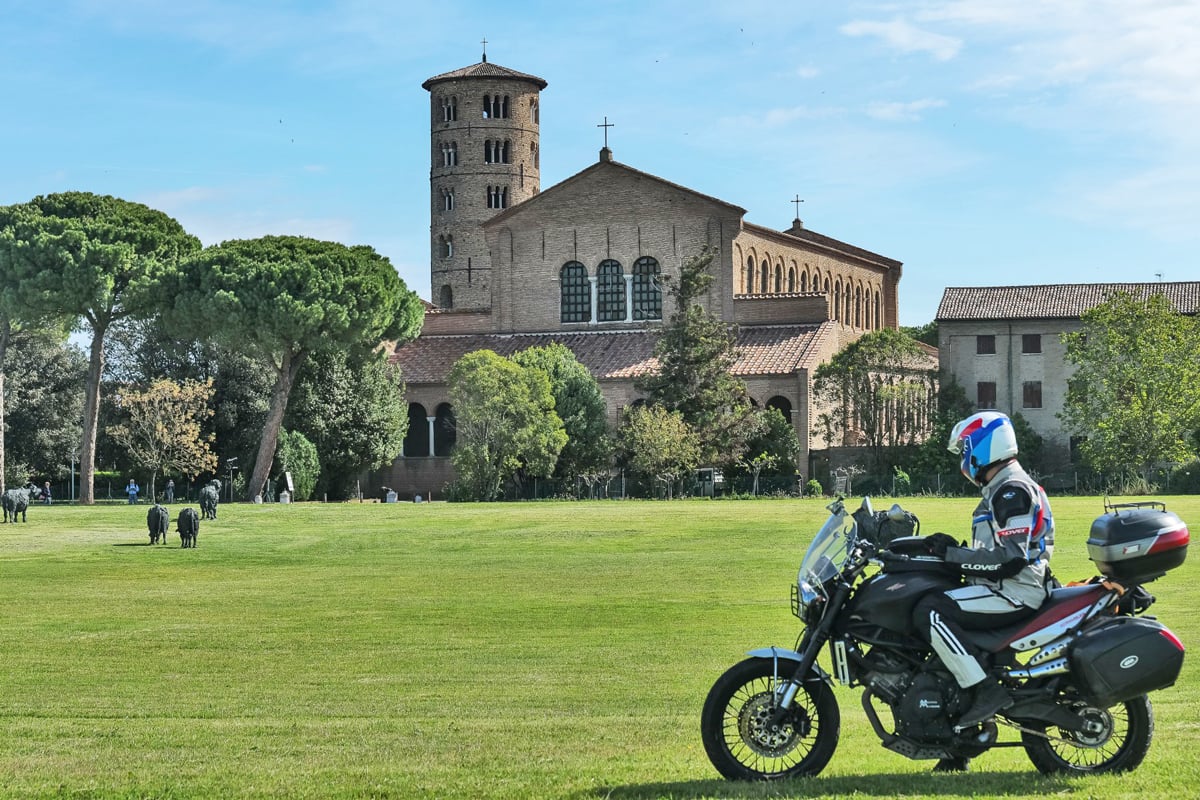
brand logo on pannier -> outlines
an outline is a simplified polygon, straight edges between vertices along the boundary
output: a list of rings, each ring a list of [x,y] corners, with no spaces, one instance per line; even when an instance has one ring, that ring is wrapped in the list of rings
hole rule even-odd
[[[1130,655],[1122,660],[1119,665],[1121,669],[1130,669],[1138,663],[1139,659],[1138,655]]]

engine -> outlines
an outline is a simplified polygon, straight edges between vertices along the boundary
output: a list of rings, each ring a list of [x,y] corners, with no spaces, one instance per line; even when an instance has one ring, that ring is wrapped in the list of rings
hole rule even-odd
[[[918,673],[886,672],[871,672],[866,681],[875,695],[891,707],[897,735],[922,743],[948,742],[955,738],[952,721],[959,711],[962,700],[961,692],[951,676],[945,673],[923,672]]]

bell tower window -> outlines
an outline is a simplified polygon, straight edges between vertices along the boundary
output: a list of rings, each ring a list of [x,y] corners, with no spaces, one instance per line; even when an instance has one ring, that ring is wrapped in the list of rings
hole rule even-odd
[[[450,211],[454,210],[455,204],[454,188],[443,188],[442,191],[443,211]]]
[[[457,108],[456,97],[452,96],[446,96],[441,99],[442,122],[452,122],[457,120]]]
[[[497,119],[510,117],[510,100],[508,95],[483,95],[483,119]]]
[[[502,209],[508,207],[508,187],[496,186],[487,186],[487,207],[491,209]]]
[[[449,167],[457,166],[458,162],[457,153],[457,146],[456,142],[443,142],[441,145],[441,151],[443,163],[442,166]]]

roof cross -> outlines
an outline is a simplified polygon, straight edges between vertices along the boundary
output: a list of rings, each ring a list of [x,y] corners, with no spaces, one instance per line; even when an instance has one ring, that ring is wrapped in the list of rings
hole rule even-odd
[[[795,218],[799,219],[799,204],[805,202],[797,194],[794,200],[790,201],[796,206]]]
[[[616,126],[615,125],[607,122],[607,116],[605,115],[603,124],[599,124],[596,126],[604,129],[604,147],[607,148],[608,146],[608,142],[607,138],[608,132],[608,128]]]
[[[482,61],[485,62],[487,61],[486,50],[486,46],[488,42],[486,36],[482,39],[481,43],[483,47],[483,52]]]

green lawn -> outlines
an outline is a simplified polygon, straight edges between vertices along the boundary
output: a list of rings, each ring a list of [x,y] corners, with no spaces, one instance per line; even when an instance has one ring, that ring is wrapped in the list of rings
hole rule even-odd
[[[784,784],[731,784],[718,779],[699,743],[698,713],[711,681],[753,646],[793,644],[798,627],[788,608],[789,585],[805,545],[826,513],[818,500],[488,504],[221,506],[219,521],[203,523],[196,550],[147,545],[144,507],[33,507],[27,524],[0,526],[0,797],[562,797],[575,798],[836,797],[1190,797],[1200,785],[1200,714],[1196,661],[1189,661],[1179,685],[1155,695],[1156,738],[1145,764],[1133,775],[1081,780],[1041,779],[1019,749],[994,751],[975,761],[971,775],[930,776],[928,762],[912,762],[880,749],[861,712],[858,691],[837,690],[844,723],[842,745],[822,777]],[[1064,581],[1091,576],[1084,545],[1090,520],[1102,511],[1099,498],[1053,499],[1059,529],[1054,570]],[[1200,584],[1195,559],[1150,587],[1160,598],[1154,611],[1188,643],[1200,643]],[[923,519],[923,532],[946,530],[965,536],[973,500],[904,500]],[[1200,497],[1165,499],[1185,519],[1200,520]]]

